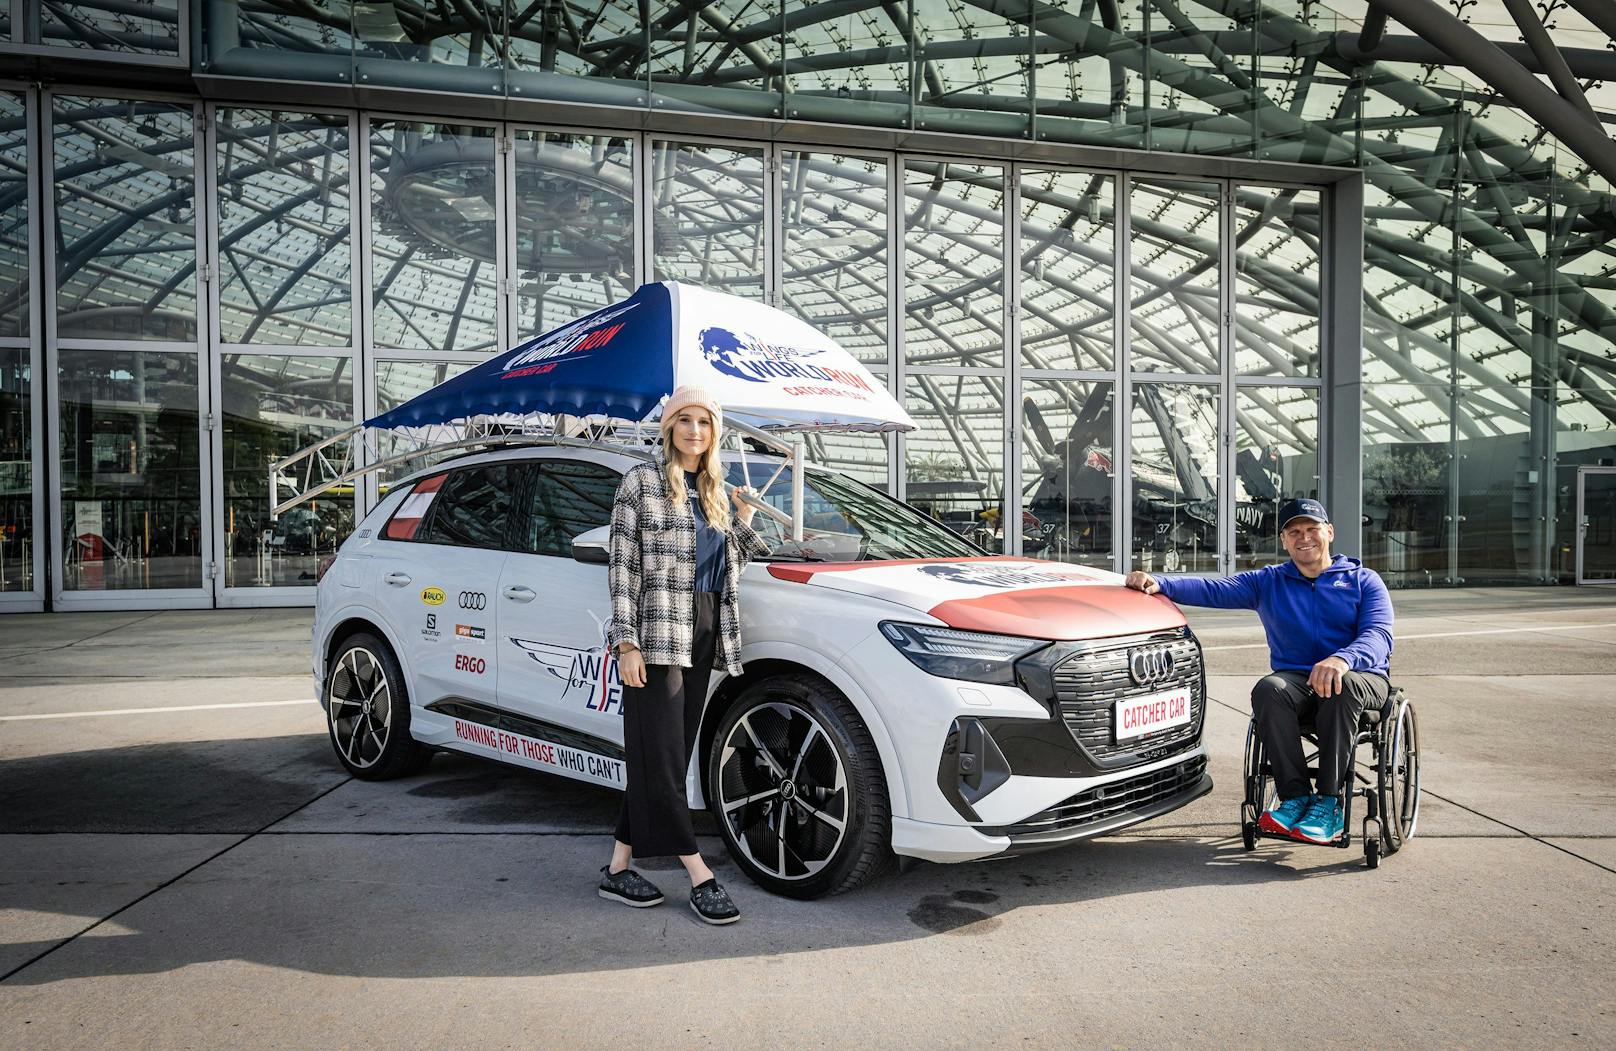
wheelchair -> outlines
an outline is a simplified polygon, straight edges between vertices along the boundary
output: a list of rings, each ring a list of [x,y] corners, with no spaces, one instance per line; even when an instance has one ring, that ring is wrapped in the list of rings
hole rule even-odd
[[[1401,688],[1393,687],[1382,709],[1366,709],[1361,715],[1342,792],[1344,835],[1329,846],[1345,849],[1352,845],[1353,800],[1360,796],[1366,801],[1361,844],[1367,868],[1377,868],[1382,857],[1395,853],[1415,836],[1420,800],[1420,757],[1418,723],[1413,705]],[[1302,841],[1264,831],[1257,820],[1273,802],[1276,792],[1272,767],[1263,750],[1254,717],[1248,726],[1245,750],[1241,826],[1244,849],[1254,850],[1259,839],[1270,838],[1298,844]],[[1303,723],[1304,753],[1311,779],[1318,776],[1318,739],[1312,725]],[[1368,773],[1358,761],[1358,748],[1369,745],[1370,761]]]

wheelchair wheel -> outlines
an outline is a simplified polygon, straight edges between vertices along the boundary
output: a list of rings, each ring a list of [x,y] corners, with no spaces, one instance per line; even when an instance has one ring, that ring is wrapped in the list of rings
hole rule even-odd
[[[1370,869],[1378,868],[1381,855],[1381,841],[1379,837],[1373,838],[1366,836],[1363,843],[1365,863],[1366,867]]]
[[[1405,701],[1398,706],[1390,726],[1386,728],[1381,757],[1379,775],[1381,798],[1382,836],[1387,854],[1394,853],[1415,835],[1419,808],[1420,786],[1420,756],[1417,718],[1413,705]]]
[[[1244,796],[1241,807],[1241,826],[1243,847],[1248,851],[1256,848],[1258,833],[1258,820],[1268,801],[1269,779],[1263,771],[1263,759],[1261,743],[1256,734],[1254,723],[1249,725],[1244,756],[1243,782]]]

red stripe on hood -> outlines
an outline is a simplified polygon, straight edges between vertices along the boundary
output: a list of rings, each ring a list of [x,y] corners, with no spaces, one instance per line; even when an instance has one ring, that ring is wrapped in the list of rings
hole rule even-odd
[[[930,615],[957,629],[1062,641],[1099,638],[1172,629],[1185,625],[1183,613],[1163,595],[1152,596],[1120,586],[1056,586],[997,592],[979,597],[946,601],[929,610]]]

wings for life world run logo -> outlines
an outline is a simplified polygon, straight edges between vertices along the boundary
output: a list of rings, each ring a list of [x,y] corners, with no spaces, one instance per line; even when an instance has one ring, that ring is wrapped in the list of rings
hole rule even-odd
[[[920,566],[919,571],[928,576],[953,583],[991,588],[1015,588],[1043,584],[1075,584],[1098,583],[1077,568],[1067,570],[1030,564],[1024,565],[1008,565],[989,563],[967,564],[951,563]]]
[[[625,322],[611,323],[639,305],[631,302],[560,328],[518,351],[506,363],[501,379],[506,380],[546,373],[556,368],[560,358],[605,347],[624,328]]]
[[[868,381],[853,372],[816,365],[803,360],[825,353],[822,348],[801,348],[770,343],[717,326],[702,330],[699,340],[704,357],[715,370],[725,375],[748,382],[807,381],[811,384],[836,384],[829,393],[863,398],[862,392],[873,390]],[[785,388],[787,394],[806,395],[826,392],[824,387],[795,385]]]
[[[618,670],[618,663],[607,642],[607,626],[591,613],[600,631],[600,643],[596,646],[576,647],[510,637],[509,641],[525,652],[530,659],[541,665],[556,679],[564,683],[559,699],[564,701],[573,696],[581,696],[586,710],[622,716],[622,684]]]

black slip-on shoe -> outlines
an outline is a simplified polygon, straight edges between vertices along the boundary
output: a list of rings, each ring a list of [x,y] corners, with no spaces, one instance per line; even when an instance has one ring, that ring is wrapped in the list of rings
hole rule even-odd
[[[739,910],[714,877],[692,889],[690,901],[693,910],[701,920],[709,924],[718,925],[733,923],[740,918]]]
[[[610,900],[615,900],[631,907],[644,908],[660,904],[665,899],[659,889],[634,870],[630,868],[614,874],[609,871],[609,866],[602,866],[602,879],[598,887],[598,896]]]

